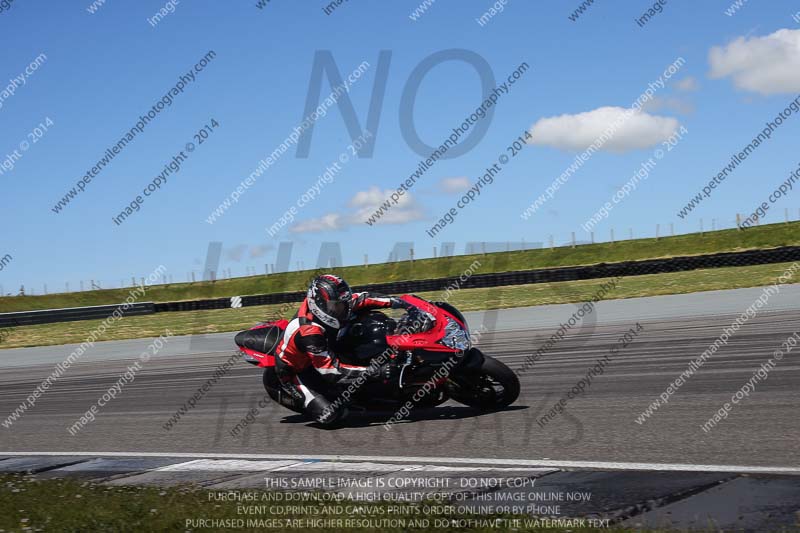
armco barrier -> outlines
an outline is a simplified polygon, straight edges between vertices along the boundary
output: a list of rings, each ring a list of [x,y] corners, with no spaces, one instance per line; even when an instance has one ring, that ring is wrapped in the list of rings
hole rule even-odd
[[[11,327],[40,324],[96,319],[104,319],[112,314],[121,304],[111,305],[45,310],[5,313],[0,314],[0,327]],[[153,303],[133,303],[122,315],[130,316],[151,314],[155,312]]]
[[[793,246],[770,249],[633,261],[585,266],[554,268],[497,273],[475,274],[460,284],[460,288],[476,288],[595,279],[619,276],[632,276],[687,271],[699,269],[744,266],[787,262],[800,260],[800,247]],[[13,326],[16,319],[18,325],[36,324],[96,318],[103,318],[112,312],[117,306],[106,306],[0,314],[0,327]],[[137,304],[126,315],[137,315],[162,312],[191,311],[231,308],[231,297],[174,302]],[[450,278],[403,281],[362,285],[353,289],[392,294],[438,291],[443,290],[457,278]],[[241,307],[283,303],[300,302],[305,294],[303,291],[241,296]]]
[[[760,250],[647,260],[574,267],[568,267],[498,273],[475,274],[461,284],[461,288],[498,287],[503,286],[594,279],[618,276],[629,276],[675,272],[699,269],[776,263],[800,260],[800,247],[784,247],[768,250]],[[455,278],[437,278],[435,279],[402,281],[356,286],[354,290],[396,294],[444,290]],[[161,303],[156,303],[156,312],[230,308],[230,298],[219,299]],[[301,301],[305,295],[304,291],[245,296],[241,298],[243,307]]]
[[[567,267],[499,273],[475,274],[460,285],[461,288],[476,288],[583,280],[614,277],[618,276],[622,277],[686,271],[708,268],[747,266],[795,261],[800,259],[800,247],[785,247],[768,250],[759,250],[725,253],[612,263],[603,263],[589,266]],[[442,290],[456,278],[441,278],[429,280],[406,281],[359,286],[358,290],[392,293],[405,293]]]

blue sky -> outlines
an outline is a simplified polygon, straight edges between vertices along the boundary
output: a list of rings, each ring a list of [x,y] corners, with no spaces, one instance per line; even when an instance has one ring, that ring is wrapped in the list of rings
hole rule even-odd
[[[701,221],[732,227],[736,213],[749,213],[800,165],[796,144],[800,115],[789,119],[691,214],[681,220],[675,214],[800,92],[800,24],[791,16],[800,10],[796,1],[748,2],[732,17],[724,13],[731,1],[692,2],[672,0],[642,28],[634,22],[652,3],[595,1],[575,22],[567,18],[580,2],[527,2],[511,0],[482,27],[476,21],[494,2],[437,1],[415,22],[408,17],[419,2],[345,2],[326,16],[323,2],[272,0],[261,10],[252,2],[181,2],[154,27],[147,22],[166,2],[109,0],[90,15],[89,2],[17,0],[0,14],[0,91],[43,52],[47,59],[0,107],[0,163],[47,117],[55,124],[0,179],[0,254],[14,257],[0,272],[4,292],[16,292],[21,284],[40,295],[46,282],[51,292],[94,278],[107,288],[165,265],[176,282],[201,269],[210,240],[224,243],[222,266],[236,275],[274,261],[279,241],[295,241],[293,261],[312,269],[322,241],[341,241],[345,263],[383,262],[397,241],[414,242],[417,257],[428,257],[442,241],[455,242],[458,254],[469,241],[567,242],[572,231],[587,240],[582,225],[657,149],[663,129],[649,130],[649,121],[682,125],[689,132],[627,199],[597,226],[597,240],[607,240],[611,227],[622,237],[632,228],[637,236],[654,235],[656,223],[681,233],[698,230]],[[369,191],[394,189],[416,169],[420,158],[401,135],[400,103],[409,74],[429,55],[448,49],[467,49],[486,59],[498,83],[525,61],[531,68],[497,104],[487,132],[474,149],[457,158],[441,160],[412,188],[409,204],[398,206],[391,223],[368,226],[354,217],[371,202]],[[309,158],[298,158],[293,146],[216,223],[205,219],[302,120],[316,51],[329,50],[344,77],[365,60],[371,65],[348,93],[361,125],[365,125],[381,49],[392,53],[372,158],[352,158],[322,194],[299,211],[296,225],[270,237],[267,230],[352,142],[338,107],[315,123]],[[645,108],[645,120],[627,135],[652,141],[648,147],[599,151],[528,221],[519,216],[569,165],[579,151],[563,147],[577,132],[559,121],[504,166],[502,173],[433,240],[424,232],[464,194],[451,189],[478,179],[512,141],[543,119],[576,114],[586,133],[597,127],[595,109],[628,106],[679,57],[686,63]],[[465,62],[449,61],[435,66],[422,82],[414,103],[414,123],[421,138],[432,145],[440,142],[483,101],[478,72]],[[59,214],[50,208],[210,49],[217,55],[185,90]],[[212,118],[221,124],[168,182],[120,227],[111,221]],[[766,221],[782,221],[785,207],[797,219],[800,197],[795,193],[775,204]],[[713,47],[721,47],[715,65],[709,58]],[[323,220],[338,221],[323,231],[296,231],[324,228]],[[323,76],[322,96],[332,88]],[[769,37],[783,29],[782,40]]]

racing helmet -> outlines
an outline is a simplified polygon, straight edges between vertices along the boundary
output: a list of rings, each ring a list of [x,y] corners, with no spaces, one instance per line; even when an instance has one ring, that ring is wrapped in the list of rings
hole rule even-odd
[[[313,315],[324,324],[335,329],[339,329],[350,314],[352,305],[352,292],[348,284],[340,277],[330,274],[324,274],[313,279],[309,286],[307,297],[308,306]]]

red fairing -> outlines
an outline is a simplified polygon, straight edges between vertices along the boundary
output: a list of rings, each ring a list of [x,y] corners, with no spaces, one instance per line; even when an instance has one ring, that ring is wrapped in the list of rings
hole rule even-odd
[[[275,357],[270,355],[263,354],[254,350],[248,349],[249,348],[240,347],[240,351],[260,361],[257,366],[262,367],[275,367]]]
[[[453,320],[464,326],[464,324],[453,315],[438,307],[426,301],[411,295],[404,295],[399,298],[405,301],[424,311],[428,312],[436,318],[433,328],[425,332],[409,335],[387,335],[387,341],[389,345],[401,350],[407,350],[422,349],[431,351],[455,353],[460,351],[440,344],[439,342],[444,336],[445,328],[448,317]]]
[[[249,329],[252,330],[260,329],[273,326],[277,326],[284,330],[288,327],[288,321],[284,319],[280,319],[282,320],[261,323]]]

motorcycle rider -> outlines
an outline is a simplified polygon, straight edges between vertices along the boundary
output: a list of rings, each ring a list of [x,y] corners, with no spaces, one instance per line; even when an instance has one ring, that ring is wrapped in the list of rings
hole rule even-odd
[[[310,284],[307,294],[294,318],[290,321],[276,352],[276,371],[280,381],[279,402],[294,410],[302,411],[320,424],[331,425],[344,418],[347,413],[345,402],[338,399],[331,402],[323,393],[331,383],[352,382],[360,377],[372,380],[384,379],[391,382],[396,367],[393,362],[387,361],[378,366],[365,366],[349,365],[339,361],[330,349],[352,312],[369,309],[386,308],[413,310],[418,309],[400,298],[375,295],[366,292],[354,293],[343,279],[331,274],[318,275]],[[421,311],[425,323],[423,329],[430,328],[435,318]]]

